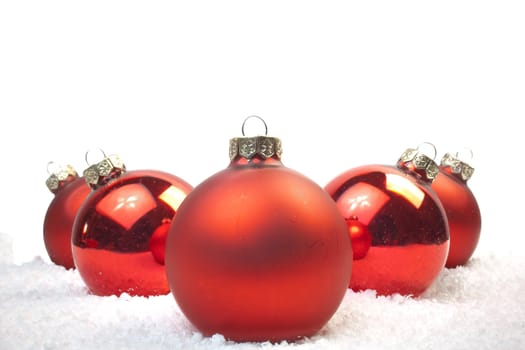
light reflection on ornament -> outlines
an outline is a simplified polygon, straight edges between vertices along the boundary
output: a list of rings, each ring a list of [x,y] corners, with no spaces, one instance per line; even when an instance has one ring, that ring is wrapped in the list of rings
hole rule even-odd
[[[409,180],[405,178],[395,174],[386,174],[386,189],[391,191],[400,195],[406,199],[417,209],[420,207],[423,200],[425,196],[424,192]]]
[[[135,222],[157,206],[154,198],[146,187],[139,183],[135,183],[116,188],[100,200],[96,205],[96,211],[105,216],[128,230],[135,224]]]
[[[360,222],[365,225],[368,225],[371,220],[389,200],[389,196],[380,190],[373,186],[364,182],[360,182],[345,191],[336,201],[336,205],[346,220],[357,217]]]
[[[168,187],[164,192],[159,195],[159,199],[163,201],[171,207],[176,210],[180,205],[187,195],[187,193],[176,187],[172,186]]]

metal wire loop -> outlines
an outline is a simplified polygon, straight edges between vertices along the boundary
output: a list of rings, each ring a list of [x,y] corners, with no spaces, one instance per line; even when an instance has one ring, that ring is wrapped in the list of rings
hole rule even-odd
[[[100,148],[94,148],[96,149],[91,149],[86,152],[85,156],[85,160],[87,165],[90,166],[107,157],[104,151]],[[89,161],[90,155],[91,153],[91,156],[94,150],[96,150],[103,155],[102,156],[97,162],[91,162]]]
[[[460,151],[457,151],[455,154],[456,158],[457,158],[463,161],[471,161],[473,158],[473,153],[472,149],[471,149],[467,147],[463,147],[463,150],[468,152],[469,158],[467,159],[462,152],[461,154]]]
[[[268,128],[266,122],[260,117],[256,115],[251,115],[246,118],[245,119],[242,125],[242,130],[241,128],[242,134],[243,136],[247,136],[245,134],[245,125],[248,120],[252,118],[256,118],[260,120],[263,124],[265,129],[265,136],[267,136],[268,130]]]
[[[57,173],[62,167],[62,166],[53,161],[49,161],[51,162],[48,162],[46,170],[49,175]]]
[[[425,145],[430,146],[431,146],[433,151],[433,155],[432,160],[436,160],[435,159],[437,155],[437,150],[434,144],[433,144],[429,142],[423,142],[417,147],[417,151],[418,150],[422,151],[422,153],[426,153],[421,150],[421,147]]]

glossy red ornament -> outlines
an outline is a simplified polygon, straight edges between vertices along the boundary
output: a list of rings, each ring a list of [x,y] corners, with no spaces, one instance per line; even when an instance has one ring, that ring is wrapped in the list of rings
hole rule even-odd
[[[375,289],[379,295],[387,295],[395,293],[417,296],[424,292],[436,278],[444,266],[449,247],[449,233],[445,212],[437,196],[431,188],[430,183],[438,171],[438,167],[431,159],[415,150],[409,149],[401,156],[397,166],[381,165],[370,165],[357,167],[344,172],[328,183],[325,189],[333,198],[340,212],[346,220],[354,254],[351,280],[349,286],[354,290]]]
[[[141,296],[160,295],[170,293],[164,265],[164,256],[166,232],[174,217],[180,204],[191,190],[191,186],[179,177],[159,171],[151,170],[139,170],[125,172],[125,168],[118,158],[111,156],[84,171],[84,175],[93,190],[81,207],[74,222],[72,237],[72,248],[75,264],[83,280],[92,293],[98,295],[119,295],[123,293]]]
[[[478,244],[481,230],[481,215],[479,207],[475,197],[470,189],[466,184],[472,175],[474,169],[467,164],[452,155],[447,153],[442,159],[439,173],[432,185],[432,189],[436,192],[442,203],[448,219],[450,234],[450,248],[446,263],[446,267],[451,268],[466,264],[473,254]]]
[[[315,183],[303,175],[284,166],[280,161],[281,141],[273,137],[259,136],[251,138],[235,138],[230,141],[230,163],[228,167],[205,180],[192,191],[181,206],[168,234],[166,253],[166,267],[171,290],[181,310],[196,328],[207,336],[218,333],[234,341],[270,341],[293,340],[314,334],[323,327],[336,311],[346,292],[351,272],[351,245],[344,222],[331,198]]]
[[[71,248],[71,234],[74,220],[78,210],[83,202],[90,192],[90,188],[82,177],[79,177],[77,173],[72,166],[68,165],[64,167],[58,167],[50,176],[46,182],[47,187],[54,195],[45,215],[43,227],[43,236],[45,247],[51,261],[68,269],[74,268],[74,263]]]

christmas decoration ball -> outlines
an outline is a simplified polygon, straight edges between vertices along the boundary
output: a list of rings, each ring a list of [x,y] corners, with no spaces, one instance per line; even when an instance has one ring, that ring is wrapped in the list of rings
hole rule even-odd
[[[373,289],[380,295],[400,294],[417,296],[424,292],[438,276],[444,266],[449,248],[449,232],[445,211],[437,196],[431,188],[430,183],[437,173],[439,169],[432,159],[414,149],[408,149],[401,157],[396,166],[384,165],[365,165],[345,171],[327,184],[325,190],[331,195],[348,226],[348,234],[352,239],[353,257],[352,274],[349,287],[355,291]]]
[[[138,170],[126,172],[124,166],[118,157],[110,156],[85,170],[84,177],[93,189],[79,210],[73,225],[72,240],[72,251],[76,267],[91,293],[102,296],[126,293],[130,295],[145,296],[168,294],[169,288],[164,263],[165,242],[168,229],[180,204],[192,189],[190,185],[176,175],[154,170]]]
[[[294,340],[314,334],[323,327],[336,311],[346,292],[351,272],[352,253],[345,223],[332,200],[322,188],[303,175],[284,166],[280,161],[281,144],[279,139],[265,136],[234,138],[230,142],[231,162],[227,168],[210,177],[195,188],[181,205],[168,234],[166,250],[166,269],[172,293],[181,310],[196,328],[206,336],[218,333],[233,341],[269,341]]]
[[[72,166],[68,165],[64,167],[58,167],[49,177],[46,182],[47,187],[55,195],[49,205],[44,218],[43,231],[43,236],[45,247],[51,261],[68,269],[75,268],[71,247],[71,234],[74,221],[78,210],[90,192],[90,188],[82,177],[79,177],[77,173]]]
[[[481,229],[481,215],[477,200],[467,184],[473,173],[474,169],[448,152],[441,160],[440,171],[432,185],[432,189],[436,192],[441,201],[446,213],[449,225],[450,235],[450,248],[445,266],[449,268],[453,268],[467,263],[475,251],[479,241]]]

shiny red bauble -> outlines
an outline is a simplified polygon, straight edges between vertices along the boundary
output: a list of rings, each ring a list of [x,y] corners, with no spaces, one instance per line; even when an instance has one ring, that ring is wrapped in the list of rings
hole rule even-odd
[[[74,220],[80,207],[90,192],[90,188],[82,177],[79,177],[71,166],[68,166],[63,168],[59,168],[57,172],[52,174],[46,182],[54,197],[49,206],[45,215],[43,227],[43,236],[45,247],[51,261],[68,269],[74,268],[74,263],[71,248],[71,234]]]
[[[327,184],[325,188],[334,200],[340,212],[346,220],[354,251],[351,280],[349,286],[354,290],[375,289],[379,295],[387,295],[395,293],[417,296],[424,292],[432,283],[443,269],[449,248],[449,233],[445,212],[437,196],[430,187],[430,180],[437,171],[437,165],[432,168],[430,158],[415,159],[417,152],[412,152],[408,155],[404,154],[398,166],[378,165],[361,166],[344,172]]]
[[[235,138],[230,143],[231,162],[228,167],[212,176],[196,187],[181,205],[168,234],[166,253],[166,267],[171,290],[181,310],[196,328],[207,336],[218,333],[234,341],[270,341],[293,340],[314,334],[323,327],[336,311],[346,292],[351,272],[352,253],[345,223],[330,196],[311,180],[297,172],[283,166],[280,160],[280,140],[273,138],[260,136],[253,138]]]
[[[123,293],[141,296],[160,295],[170,293],[164,265],[164,255],[166,234],[180,204],[193,187],[175,175],[153,170],[137,170],[127,172],[94,189],[80,209],[74,223],[72,237],[72,248],[75,264],[83,280],[92,293],[98,295],[119,295]]]
[[[477,200],[466,183],[473,173],[473,169],[465,163],[450,154],[446,154],[441,161],[440,172],[432,184],[432,188],[437,194],[445,210],[448,219],[450,234],[450,248],[446,263],[446,267],[451,268],[466,264],[473,254],[478,245],[481,229],[481,215]]]

